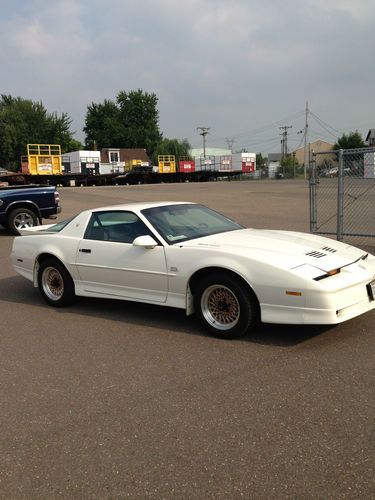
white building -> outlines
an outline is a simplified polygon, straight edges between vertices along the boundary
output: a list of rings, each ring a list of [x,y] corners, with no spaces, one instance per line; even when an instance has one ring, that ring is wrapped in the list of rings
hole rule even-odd
[[[268,177],[270,178],[274,178],[276,177],[276,173],[280,171],[281,165],[281,160],[282,156],[281,153],[269,153],[268,156],[268,164],[267,162],[268,170]]]

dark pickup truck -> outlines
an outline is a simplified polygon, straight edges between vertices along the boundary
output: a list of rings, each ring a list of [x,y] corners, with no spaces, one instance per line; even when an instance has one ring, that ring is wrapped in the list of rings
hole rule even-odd
[[[42,219],[47,218],[47,219],[56,218],[56,215],[61,212],[59,194],[55,186],[39,185],[28,185],[24,186],[0,187],[0,224],[11,231],[13,234],[18,235],[20,229],[37,225],[42,223]]]

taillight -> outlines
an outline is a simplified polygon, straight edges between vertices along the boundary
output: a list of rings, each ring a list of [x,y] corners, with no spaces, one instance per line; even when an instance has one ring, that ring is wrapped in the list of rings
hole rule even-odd
[[[58,191],[55,191],[54,194],[55,201],[56,205],[58,205],[60,201],[59,195]]]

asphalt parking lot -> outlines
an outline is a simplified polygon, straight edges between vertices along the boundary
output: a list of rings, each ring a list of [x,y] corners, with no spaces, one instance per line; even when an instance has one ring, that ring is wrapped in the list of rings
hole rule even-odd
[[[47,306],[29,282],[14,273],[9,260],[12,236],[0,228],[0,421],[1,425],[0,499],[103,499],[128,498],[180,499],[231,498],[272,499],[375,499],[375,312],[334,327],[312,327],[261,325],[255,334],[239,341],[225,341],[206,336],[193,317],[186,317],[183,311],[132,303],[86,299],[69,308],[56,310]],[[59,188],[63,209],[58,221],[87,208],[138,200],[181,200],[202,202],[249,226],[309,231],[308,186],[304,181],[260,181],[256,182],[225,182],[74,188]]]

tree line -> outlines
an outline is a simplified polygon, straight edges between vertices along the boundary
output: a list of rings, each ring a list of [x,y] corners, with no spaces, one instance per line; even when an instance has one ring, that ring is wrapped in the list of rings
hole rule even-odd
[[[85,140],[84,144],[74,138],[71,129],[72,120],[66,113],[58,114],[48,112],[43,103],[9,95],[0,95],[0,168],[17,171],[20,161],[20,156],[26,154],[27,144],[60,144],[62,153],[81,149],[100,150],[105,147],[126,148],[145,148],[153,162],[157,165],[157,156],[161,154],[172,154],[178,157],[189,157],[190,143],[185,139],[181,140],[165,138],[159,128],[159,115],[157,107],[158,99],[155,94],[138,89],[128,92],[120,91],[114,101],[107,99],[100,103],[92,103],[88,105],[84,125]]]

